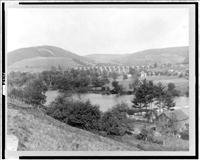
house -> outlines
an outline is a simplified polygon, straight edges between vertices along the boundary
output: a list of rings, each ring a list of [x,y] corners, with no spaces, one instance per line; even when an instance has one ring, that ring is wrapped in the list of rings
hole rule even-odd
[[[147,75],[144,71],[141,71],[140,75],[141,73],[140,79],[144,79],[148,76]]]
[[[130,78],[133,76],[131,74],[127,74],[127,77]]]
[[[127,118],[137,120],[149,122],[152,122],[150,123],[154,122],[157,117],[157,115],[155,111],[154,110],[142,109],[132,109],[128,110],[127,114]]]
[[[188,114],[181,109],[179,109],[172,111],[168,111],[160,113],[158,116],[156,121],[157,121],[158,126],[160,126],[164,127],[168,126],[173,123],[173,125],[178,132],[181,132],[186,129],[189,123],[189,118]]]

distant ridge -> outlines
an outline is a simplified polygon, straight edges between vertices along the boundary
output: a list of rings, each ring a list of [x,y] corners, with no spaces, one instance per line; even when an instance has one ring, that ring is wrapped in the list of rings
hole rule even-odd
[[[189,46],[177,47],[165,48],[155,49],[151,49],[137,52],[130,54],[95,54],[84,56],[80,56],[76,54],[58,47],[45,45],[44,46],[40,46],[24,48],[18,49],[8,53],[7,55],[8,63],[8,71],[15,71],[36,72],[40,72],[44,70],[50,70],[53,66],[57,67],[59,66],[64,69],[69,68],[80,66],[85,66],[99,64],[104,64],[125,65],[142,65],[158,63],[158,64],[169,63],[173,64],[182,63],[189,64]]]
[[[126,65],[139,65],[159,63],[161,64],[164,63],[173,63],[171,64],[180,63],[188,63],[189,57],[189,48],[188,46],[185,46],[181,47],[172,47],[168,48],[152,49],[141,51],[130,54],[122,54],[118,55],[108,54],[97,54],[87,55],[86,57],[91,59],[95,61],[97,63],[112,63],[110,64],[116,63]]]

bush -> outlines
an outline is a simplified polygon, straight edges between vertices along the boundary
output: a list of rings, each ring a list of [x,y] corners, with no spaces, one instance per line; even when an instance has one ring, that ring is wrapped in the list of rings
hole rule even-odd
[[[70,125],[81,128],[87,130],[99,130],[99,121],[101,117],[101,113],[98,106],[92,105],[91,104],[89,101],[85,102],[82,102],[78,101],[80,102],[75,102],[72,108],[70,108],[70,113],[69,117],[64,120]]]
[[[182,139],[187,140],[189,140],[189,130],[184,130],[184,131],[180,133]]]
[[[46,113],[52,117],[65,123],[75,127],[87,130],[94,132],[102,133],[105,135],[124,135],[129,128],[128,124],[127,123],[126,113],[128,109],[127,105],[125,104],[121,104],[117,105],[111,110],[104,113],[104,114],[100,112],[99,107],[95,105],[92,105],[89,101],[85,102],[77,101],[71,101],[66,98],[64,94],[61,96],[57,97],[55,101],[51,104]]]
[[[185,93],[186,97],[189,97],[189,87],[187,87],[187,91]]]
[[[154,131],[151,129],[144,128],[140,131],[142,132],[135,137],[140,140],[147,141],[159,144],[163,144],[163,141],[158,138],[157,139],[154,135]]]
[[[23,88],[13,88],[9,91],[8,96],[12,98],[16,98],[29,104],[36,105],[40,105],[45,103],[46,99],[45,92],[47,91],[47,87],[43,84],[43,82],[38,79],[34,79],[30,80],[24,84]]]
[[[33,79],[35,80],[32,80],[24,87],[23,92],[25,102],[31,104],[36,105],[40,105],[45,103],[46,102],[46,98],[45,93],[47,91],[47,87],[46,86],[42,81],[38,79]]]
[[[23,97],[23,91],[20,89],[12,88],[14,89],[12,89],[8,92],[8,96],[12,98],[17,98],[22,99]]]
[[[120,86],[118,81],[114,81],[112,82],[113,90],[112,92],[115,94],[122,94],[123,93],[123,89],[121,84]]]
[[[99,129],[99,121],[101,117],[101,113],[98,106],[92,105],[89,101],[85,102],[77,101],[72,101],[65,99],[63,98],[65,97],[59,97],[50,105],[52,106],[47,109],[47,114],[55,118],[72,126],[87,130],[92,131],[100,130]]]
[[[148,131],[146,129],[142,129],[141,132],[142,133],[140,133],[135,137],[139,140],[143,140],[146,141],[148,136]]]
[[[168,93],[169,94],[174,97],[179,97],[180,95],[180,91],[176,90],[176,87],[174,83],[168,83],[168,91],[167,89]]]
[[[129,129],[129,127],[127,123],[128,120],[126,116],[126,112],[128,108],[127,105],[123,104],[119,104],[112,109],[104,113],[101,120],[101,130],[106,132],[108,136],[109,135],[116,135],[120,136],[125,134]]]

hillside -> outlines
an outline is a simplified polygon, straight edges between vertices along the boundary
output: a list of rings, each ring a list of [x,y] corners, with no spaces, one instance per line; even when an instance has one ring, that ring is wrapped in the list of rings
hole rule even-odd
[[[125,54],[121,55],[115,54],[93,54],[89,55],[86,55],[86,57],[94,61],[95,63],[100,64],[109,64],[107,63],[112,64],[114,64],[119,65],[117,64],[122,64],[124,63],[123,59],[126,58],[127,55]]]
[[[52,68],[52,66],[59,67],[57,66],[61,66],[63,68],[69,68],[79,66],[81,66],[81,64],[75,62],[72,58],[55,57],[34,57],[36,58],[25,59],[17,62],[10,66],[9,65],[9,70],[14,71],[18,71],[22,70],[28,72],[39,72],[44,70],[48,70]]]
[[[64,69],[73,67],[90,65],[99,64],[104,64],[127,65],[141,65],[159,63],[157,64],[168,63],[174,64],[179,63],[189,63],[189,47],[176,47],[168,48],[154,49],[146,50],[129,54],[120,54],[122,55],[114,54],[95,54],[84,56],[80,56],[78,55],[58,47],[52,46],[38,46],[36,47],[22,48],[8,53],[8,72],[13,71],[39,72],[44,70],[48,70],[52,68],[52,66],[58,67],[59,66]]]
[[[89,58],[93,60],[97,63],[112,63],[110,64],[116,63],[126,65],[152,64],[157,63],[161,64],[166,63],[173,63],[171,64],[180,63],[187,63],[189,58],[189,49],[186,45],[185,47],[174,47],[168,48],[154,49],[146,50],[129,54],[118,55],[108,54],[100,54],[88,55],[85,57]]]
[[[45,69],[49,69],[53,66],[57,67],[60,66],[63,68],[65,68],[77,66],[82,66],[94,63],[89,59],[65,50],[64,49],[53,46],[36,46],[38,47],[34,47],[22,48],[8,53],[8,58],[7,56],[8,62],[8,69],[11,70],[35,71],[40,71]]]
[[[7,130],[8,134],[13,134],[19,138],[18,150],[35,151],[104,151],[108,151],[125,150],[127,151],[132,150],[136,151],[139,150],[138,148],[121,143],[108,138],[102,137],[86,131],[79,129],[75,128],[60,122],[44,114],[41,109],[35,108],[30,108],[30,106],[18,103],[14,101],[9,100],[7,114],[8,112],[8,126]]]

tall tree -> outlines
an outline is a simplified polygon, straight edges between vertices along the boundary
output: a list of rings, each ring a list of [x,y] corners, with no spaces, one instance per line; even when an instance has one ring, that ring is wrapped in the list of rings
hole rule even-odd
[[[168,94],[169,94],[174,97],[178,97],[180,95],[180,91],[176,90],[176,87],[174,83],[168,83],[168,90],[167,88]]]
[[[175,104],[172,94],[169,93],[161,83],[159,83],[159,84],[155,86],[155,104],[157,105],[157,109],[161,111],[162,110],[172,110],[175,105]]]
[[[133,104],[132,108],[137,109],[144,112],[144,110],[147,114],[150,113],[151,115],[152,111],[159,110],[173,110],[175,103],[172,95],[166,90],[164,86],[160,83],[157,85],[153,84],[153,82],[151,81],[147,81],[146,79],[142,81],[141,81],[139,85],[135,90],[134,93],[134,97],[132,102]]]
[[[134,93],[134,98],[132,102],[133,104],[133,108],[138,109],[150,109],[151,106],[154,98],[154,85],[152,81],[148,81],[145,79],[144,79],[139,86],[140,87],[135,88]]]
[[[121,94],[123,90],[122,86],[118,84],[120,83],[117,81],[113,81],[112,84],[113,88],[114,87],[113,91],[118,94]]]

